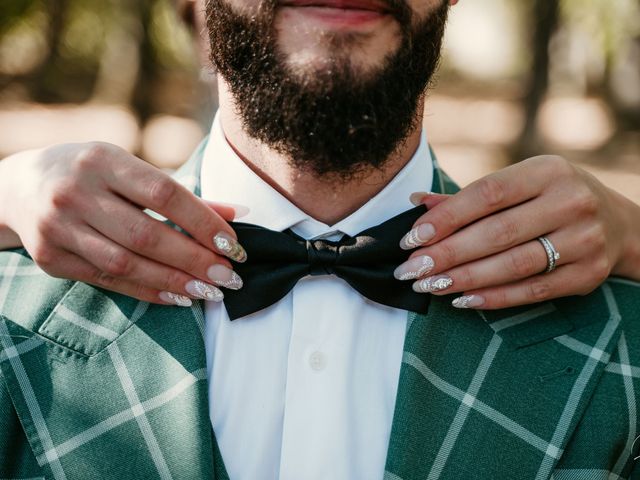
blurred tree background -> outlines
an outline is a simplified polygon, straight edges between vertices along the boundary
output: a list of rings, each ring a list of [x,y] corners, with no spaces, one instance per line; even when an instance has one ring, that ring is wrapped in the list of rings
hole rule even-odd
[[[636,0],[484,0],[480,2],[464,1],[452,9],[442,68],[426,107],[427,132],[442,162],[462,185],[494,169],[538,153],[559,153],[589,169],[620,190],[640,201],[640,3]],[[181,21],[171,0],[0,0],[0,158],[15,151],[65,141],[101,140],[116,143],[161,167],[173,168],[182,163],[207,129],[215,110],[214,75],[194,46],[197,35]]]

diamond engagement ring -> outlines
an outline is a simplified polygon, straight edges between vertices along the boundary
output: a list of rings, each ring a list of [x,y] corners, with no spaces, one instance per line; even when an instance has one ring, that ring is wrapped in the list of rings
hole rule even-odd
[[[542,244],[547,256],[547,266],[544,273],[549,273],[556,269],[557,262],[560,258],[560,254],[555,248],[549,239],[543,236],[536,238]]]

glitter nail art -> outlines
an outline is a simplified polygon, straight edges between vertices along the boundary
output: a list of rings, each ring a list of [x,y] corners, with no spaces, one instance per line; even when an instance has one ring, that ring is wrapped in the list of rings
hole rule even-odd
[[[188,307],[192,306],[192,300],[186,296],[173,293],[169,292],[161,292],[160,297],[163,301],[175,304],[175,305],[183,307]]]
[[[418,281],[413,284],[413,288],[415,291],[424,293],[437,292],[447,289],[453,285],[453,281],[450,277],[446,276],[436,276],[434,277],[429,277]]]
[[[208,268],[207,275],[211,280],[214,285],[235,290],[242,288],[243,282],[240,276],[230,268],[220,264],[216,264]]]
[[[216,281],[216,284],[225,288],[236,290],[242,288],[243,282],[240,276],[235,272],[231,272],[231,279],[224,281],[220,280]]]
[[[400,240],[400,248],[407,250],[413,249],[422,245],[432,239],[436,233],[433,225],[426,223],[427,224],[422,224],[414,228],[410,231]]]
[[[210,301],[219,302],[223,300],[224,294],[217,288],[204,282],[198,280],[194,280],[187,283],[186,290],[192,295],[198,298]]]
[[[457,298],[452,301],[452,305],[456,308],[463,309],[473,308],[481,306],[484,302],[483,298],[477,295],[470,295],[466,296],[462,296]]]
[[[408,268],[411,270],[396,275],[396,279],[403,281],[415,279],[429,273],[435,266],[434,260],[427,255],[418,257],[406,262],[397,269],[396,272],[400,271],[404,268]],[[419,263],[414,270],[412,265],[418,261]]]
[[[214,236],[213,240],[216,247],[226,256],[231,259],[241,263],[247,259],[247,254],[241,245],[233,238],[226,233],[222,232]]]
[[[402,248],[409,249],[413,249],[423,244],[419,237],[417,228],[413,228],[401,241]]]

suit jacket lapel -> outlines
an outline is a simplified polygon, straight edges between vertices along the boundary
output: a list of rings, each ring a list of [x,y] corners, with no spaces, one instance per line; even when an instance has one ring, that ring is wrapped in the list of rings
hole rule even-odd
[[[525,478],[548,479],[577,423],[619,338],[621,318],[612,289],[605,283],[597,292],[585,298],[571,298],[543,304],[485,313],[452,308],[450,303],[453,297],[432,297],[429,314],[424,315],[410,314],[386,468],[386,479],[498,479]],[[444,193],[453,193],[455,185],[439,171],[434,180],[444,186]]]

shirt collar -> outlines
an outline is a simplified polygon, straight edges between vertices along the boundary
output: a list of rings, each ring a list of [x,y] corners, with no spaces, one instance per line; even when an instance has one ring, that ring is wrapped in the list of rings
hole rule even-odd
[[[262,179],[243,162],[231,147],[225,137],[219,115],[216,115],[204,155],[201,172],[201,183],[202,197],[207,200],[244,205],[250,209],[250,213],[238,220],[278,231],[282,231],[290,228],[297,234],[304,238],[309,239],[321,237],[334,239],[342,234],[354,236],[362,231],[379,224],[413,207],[408,196],[415,191],[430,191],[432,186],[434,165],[428,145],[426,134],[423,129],[419,146],[412,158],[394,178],[377,194],[355,212],[331,226],[318,221],[302,211]]]

